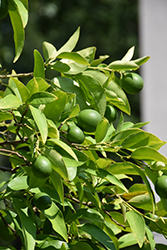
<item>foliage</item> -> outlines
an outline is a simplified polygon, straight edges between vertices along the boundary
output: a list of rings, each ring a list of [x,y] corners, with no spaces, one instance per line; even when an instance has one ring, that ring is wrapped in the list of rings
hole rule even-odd
[[[74,50],[80,35],[80,27],[59,50],[49,42],[43,42],[43,55],[38,50],[34,50],[34,63],[33,72],[20,74],[13,71],[9,74],[1,73],[1,84],[5,89],[1,91],[0,108],[0,124],[1,128],[0,149],[0,154],[9,158],[9,167],[0,166],[0,170],[11,172],[9,180],[0,183],[1,190],[0,197],[6,207],[1,209],[0,218],[15,235],[18,249],[32,250],[45,249],[77,250],[86,249],[90,250],[103,249],[117,250],[132,246],[141,249],[155,249],[161,247],[153,239],[153,230],[166,236],[167,232],[166,218],[167,208],[166,198],[161,198],[160,202],[155,203],[154,195],[147,177],[154,183],[166,171],[167,159],[157,151],[166,143],[154,135],[141,129],[147,123],[124,122],[124,114],[131,115],[131,110],[127,96],[121,87],[121,80],[126,72],[135,71],[150,58],[147,56],[133,60],[134,47],[130,48],[121,60],[103,63],[108,56],[95,57],[96,47],[89,47],[78,51]],[[96,110],[100,115],[101,119],[97,124],[96,130],[92,132],[84,131],[84,141],[80,143],[68,141],[68,133],[71,122],[77,125],[77,118],[81,111],[88,109]],[[32,170],[33,163],[39,155],[46,157],[52,165],[52,171],[48,177],[43,179],[36,176]],[[117,126],[110,122],[104,117],[107,105],[111,105],[122,112]],[[39,193],[46,194],[49,204],[47,209],[39,204],[36,207],[34,196]],[[132,181],[134,176],[140,176],[144,183],[135,183],[128,188],[125,183],[125,179]],[[23,42],[23,37],[19,36],[15,39],[16,55],[15,60],[19,57],[17,44]],[[12,228],[6,220],[4,215],[8,214],[12,219]],[[24,84],[20,79],[25,76],[30,76],[29,80]],[[52,71],[54,78],[46,77],[46,71]],[[19,25],[16,30],[21,33],[25,29]],[[14,245],[0,248],[3,249],[15,249]],[[13,27],[17,26],[17,19],[13,19]],[[18,11],[16,7],[12,15],[18,15]],[[8,78],[8,84],[4,83],[4,78]],[[21,10],[22,16],[27,9]],[[11,0],[16,4],[21,1]],[[22,0],[23,5],[28,2]],[[109,157],[111,153],[113,157]]]

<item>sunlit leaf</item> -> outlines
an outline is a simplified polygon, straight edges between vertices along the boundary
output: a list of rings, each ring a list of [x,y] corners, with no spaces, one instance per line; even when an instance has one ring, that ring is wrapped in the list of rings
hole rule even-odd
[[[34,68],[33,73],[34,77],[40,77],[44,79],[45,79],[45,76],[44,63],[43,59],[40,53],[36,50],[34,50]]]
[[[18,97],[14,95],[10,94],[6,96],[2,99],[0,99],[0,109],[14,109],[19,107],[22,103]]]

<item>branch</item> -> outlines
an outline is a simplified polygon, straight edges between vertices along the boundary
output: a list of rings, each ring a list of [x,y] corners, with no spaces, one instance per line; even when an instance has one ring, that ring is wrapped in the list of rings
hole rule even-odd
[[[19,78],[23,77],[32,76],[33,78],[33,72],[29,72],[31,73],[24,73],[16,74],[12,74],[0,75],[0,78],[3,79],[9,78],[12,77],[21,77]]]
[[[25,158],[27,157],[25,157],[19,153],[11,150],[0,148],[0,152],[3,152],[10,155],[11,154],[15,155],[22,159],[28,164],[29,163],[27,159]]]

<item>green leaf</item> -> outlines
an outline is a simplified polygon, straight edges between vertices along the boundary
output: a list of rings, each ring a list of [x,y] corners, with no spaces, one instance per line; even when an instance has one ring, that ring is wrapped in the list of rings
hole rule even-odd
[[[87,242],[83,241],[79,241],[74,245],[73,245],[72,249],[75,250],[86,250],[84,249],[89,250],[93,250],[95,249],[91,247]]]
[[[76,76],[76,78],[78,81],[87,99],[88,103],[90,103],[91,107],[92,107],[96,110],[102,115],[104,115],[106,108],[106,98],[104,89],[98,80],[91,75],[91,73],[89,76],[89,71],[87,72],[83,72],[83,73]]]
[[[25,190],[28,189],[29,186],[28,185],[27,178],[29,177],[25,176],[19,176],[17,177],[16,177],[9,182],[8,185],[9,188],[15,191]]]
[[[67,230],[66,227],[64,219],[62,213],[59,208],[58,208],[54,202],[52,202],[52,204],[50,208],[44,211],[45,216],[49,219],[52,225],[52,228],[68,242]]]
[[[107,169],[109,172],[115,175],[121,174],[138,175],[138,173],[133,167],[131,163],[127,162],[118,162],[116,163],[112,163]]]
[[[15,57],[13,62],[15,63],[18,59],[23,49],[25,37],[24,29],[21,17],[17,6],[14,1],[15,0],[12,0],[8,1],[8,10],[11,22],[13,29],[14,34],[15,52]]]
[[[134,54],[134,51],[135,47],[134,46],[130,48],[122,59],[122,61],[130,61],[132,58]]]
[[[28,207],[25,207],[25,203],[21,200],[16,198],[13,198],[13,204],[19,216],[21,222],[21,226],[23,234],[24,244],[25,250],[31,250],[35,248],[35,243],[36,231],[36,227],[34,221],[33,221],[31,216],[28,213]]]
[[[33,70],[34,74],[33,72],[34,77],[40,77],[44,79],[45,79],[45,76],[44,63],[43,59],[40,53],[35,49],[34,52],[34,72]]]
[[[112,69],[118,71],[133,70],[137,70],[139,67],[137,64],[131,61],[123,60],[118,60],[116,61],[115,61],[109,64],[108,67],[110,69]]]
[[[101,243],[109,250],[116,250],[115,246],[113,242],[107,234],[100,228],[93,224],[85,223],[87,224],[85,224],[81,226],[80,227],[81,230],[84,231],[89,234],[94,238]]]
[[[70,71],[70,66],[67,64],[60,61],[56,61],[54,64],[53,63],[51,67],[57,71],[60,72],[64,73],[62,72],[66,72]]]
[[[157,161],[161,161],[165,163],[166,165],[167,163],[167,158],[161,154],[156,150],[147,146],[142,146],[144,147],[137,148],[136,151],[135,149],[131,155],[132,158],[135,159],[139,160],[143,160],[148,161],[146,160]]]
[[[29,90],[30,91],[30,95],[29,97],[33,94],[40,91],[44,91],[51,86],[42,78],[40,77],[35,77],[29,81],[26,86]]]
[[[102,142],[105,137],[107,133],[109,127],[109,123],[107,119],[105,118],[104,118],[98,123],[95,134],[95,139],[97,143]]]
[[[119,238],[119,247],[120,249],[130,246],[137,244],[137,242],[136,238],[133,233],[128,233]]]
[[[65,59],[69,59],[81,64],[85,65],[89,65],[88,61],[78,53],[76,52],[63,52],[59,54],[58,57],[58,58]]]
[[[13,118],[12,114],[10,113],[4,112],[0,112],[0,122],[3,121],[8,120],[12,120]]]
[[[103,169],[98,169],[97,174],[98,177],[103,178],[107,180],[111,183],[119,187],[123,190],[128,193],[128,190],[127,189],[120,180],[116,178],[117,177],[107,171]]]
[[[126,95],[120,86],[113,80],[111,80],[108,84],[106,88],[105,89],[107,101],[121,110],[129,115],[130,115],[130,107],[129,102]]]
[[[133,62],[139,66],[140,66],[148,61],[150,58],[149,56],[145,56],[143,57],[142,57],[132,61]]]
[[[72,118],[77,116],[80,111],[80,108],[78,104],[74,106],[71,111],[69,115],[69,118]]]
[[[56,58],[56,55],[57,51],[55,47],[51,44],[47,42],[43,42],[43,54],[46,61],[49,61],[47,60]]]
[[[147,225],[146,228],[145,227],[147,237],[150,244],[150,246],[151,250],[154,250],[156,246],[156,245],[153,234],[149,227]]]
[[[63,182],[61,176],[57,173],[59,172],[53,171],[52,172],[52,173],[50,177],[51,181],[57,192],[59,196],[62,203],[63,205],[64,203],[64,191]]]
[[[159,138],[152,134],[144,131],[141,131],[141,130],[136,133],[132,134],[126,138],[125,139],[122,143],[122,145],[124,148],[135,149],[142,146],[149,146],[155,148],[157,150],[166,143],[162,141]]]
[[[18,0],[14,0],[14,1],[18,8],[23,24],[24,29],[25,28],[27,24],[28,20],[28,8],[27,7],[29,6],[26,7],[22,1]]]
[[[53,165],[53,169],[60,174],[61,177],[66,180],[68,179],[68,172],[64,161],[61,155],[62,154],[59,154],[56,150],[48,148],[45,148],[43,151],[44,154],[49,158]]]
[[[31,105],[29,107],[34,120],[38,128],[42,138],[43,143],[45,144],[46,140],[47,140],[48,132],[48,128],[47,121],[45,116],[42,112],[41,110],[36,108]]]
[[[51,102],[46,104],[44,111],[45,116],[49,119],[55,122],[59,121],[61,115],[63,111],[66,104],[67,96],[67,94],[62,91],[58,91],[60,90],[54,92],[55,96],[57,96],[57,100]]]
[[[90,65],[93,61],[95,57],[96,47],[88,47],[79,51],[76,52],[79,54],[87,60]]]
[[[32,94],[30,98],[29,100],[28,98],[28,103],[30,103],[32,105],[37,105],[37,106],[41,104],[45,104],[49,103],[58,99],[54,94],[47,92],[39,92]]]
[[[11,94],[10,94],[6,96],[2,99],[0,99],[0,109],[15,109],[19,107],[22,103],[20,99],[16,96]]]
[[[78,103],[81,109],[81,110],[86,108],[87,107],[86,100],[86,99],[81,89],[76,82],[71,79],[64,77],[57,77],[52,80],[55,86],[56,86],[60,87],[63,91],[73,93],[77,94],[76,95],[76,103]]]
[[[30,92],[26,86],[20,81],[18,79],[14,78],[11,77],[10,80],[10,82],[13,81],[15,85],[16,85],[20,95],[22,101],[24,102],[29,98]]]
[[[131,205],[135,207],[140,208],[146,211],[151,211],[153,207],[152,204],[151,198],[149,194],[147,193],[145,194],[137,195],[128,201]]]
[[[58,55],[63,52],[68,52],[72,51],[75,47],[78,41],[80,33],[80,27],[78,27],[78,28],[74,33],[64,45],[57,51],[57,55]]]
[[[63,149],[77,161],[78,161],[78,159],[75,153],[72,149],[72,148],[62,141],[57,139],[48,139],[48,144],[50,142],[61,147]]]

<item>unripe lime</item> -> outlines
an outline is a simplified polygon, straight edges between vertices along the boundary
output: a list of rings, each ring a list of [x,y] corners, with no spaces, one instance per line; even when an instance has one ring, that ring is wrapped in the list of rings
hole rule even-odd
[[[121,81],[122,87],[127,93],[131,94],[135,94],[139,93],[142,89],[144,84],[142,79],[141,76],[136,73],[128,73],[124,75]]]
[[[45,210],[51,207],[52,202],[50,196],[43,192],[38,192],[40,193],[36,193],[33,198],[33,202],[35,206],[41,210]]]
[[[163,175],[159,177],[158,177],[155,183],[155,190],[159,196],[163,198],[167,198],[167,175]]]
[[[3,19],[8,13],[8,1],[6,0],[0,0],[0,19]]]
[[[35,176],[42,179],[48,178],[51,175],[52,171],[52,164],[49,159],[44,156],[40,155],[38,155],[33,165],[32,166],[32,171]]]
[[[84,139],[85,141],[85,136],[83,132],[79,127],[74,124],[70,124],[69,127],[68,131],[66,132],[68,132],[67,137],[68,140],[73,143],[77,143],[79,144],[83,143]]]
[[[102,116],[96,111],[91,109],[87,109],[83,110],[78,114],[77,119],[77,123],[79,127],[83,130],[87,132],[95,132],[99,121],[102,120]]]
[[[104,117],[107,118],[110,123],[116,120],[117,116],[117,110],[115,109],[116,108],[111,105],[107,105],[106,108],[105,114]]]

